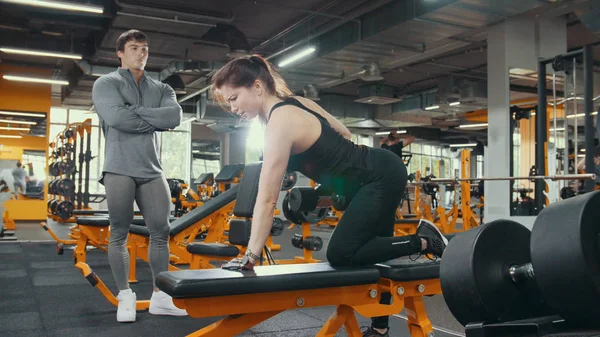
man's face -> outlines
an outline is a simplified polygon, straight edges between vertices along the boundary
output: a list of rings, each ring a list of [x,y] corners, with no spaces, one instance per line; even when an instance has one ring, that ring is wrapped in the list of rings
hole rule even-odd
[[[148,57],[148,45],[146,41],[139,41],[131,40],[126,43],[124,47],[124,51],[118,51],[118,55],[121,59],[122,64],[122,68],[140,70],[144,70]]]

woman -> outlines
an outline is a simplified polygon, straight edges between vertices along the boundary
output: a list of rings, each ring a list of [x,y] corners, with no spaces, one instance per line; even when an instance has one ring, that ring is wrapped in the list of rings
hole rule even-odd
[[[250,240],[244,257],[234,259],[222,267],[234,270],[251,269],[258,261],[270,231],[273,213],[280,192],[281,178],[287,169],[300,172],[332,192],[351,196],[352,200],[332,234],[327,249],[327,260],[332,266],[369,265],[417,253],[428,253],[440,257],[448,242],[435,225],[422,221],[415,235],[394,238],[395,210],[403,194],[407,181],[406,169],[399,157],[390,151],[355,145],[350,141],[351,135],[348,129],[314,102],[302,97],[294,97],[280,76],[265,59],[257,55],[232,60],[216,73],[213,79],[213,97],[222,103],[229,104],[232,112],[245,119],[259,118],[266,125],[263,161],[258,193],[254,210]],[[363,336],[387,336],[387,317],[373,318],[373,326]],[[382,303],[389,303],[390,297],[382,296]]]

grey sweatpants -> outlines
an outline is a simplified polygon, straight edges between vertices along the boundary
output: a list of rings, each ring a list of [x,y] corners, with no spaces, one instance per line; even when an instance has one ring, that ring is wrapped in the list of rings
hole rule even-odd
[[[109,263],[116,283],[119,290],[129,289],[128,275],[130,261],[127,246],[127,239],[130,227],[134,214],[134,200],[138,205],[150,234],[149,257],[148,257],[154,285],[155,277],[161,272],[168,270],[169,258],[169,248],[168,244],[170,207],[171,203],[168,185],[164,177],[150,179],[136,178],[109,173],[104,173],[104,180],[110,223],[110,239],[108,251]]]

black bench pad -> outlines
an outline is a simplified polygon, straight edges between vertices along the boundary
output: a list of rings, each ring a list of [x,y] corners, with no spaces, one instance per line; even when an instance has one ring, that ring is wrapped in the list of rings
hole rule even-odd
[[[97,227],[108,227],[110,224],[108,216],[91,216],[87,217],[81,217],[76,219],[76,224],[83,225]],[[132,221],[132,225],[136,225],[145,226],[145,222],[142,216],[138,217],[134,217]],[[172,217],[168,220],[172,222],[178,218]]]
[[[218,195],[218,196],[207,201],[203,204],[190,211],[171,223],[170,236],[174,236],[193,226],[196,223],[207,217],[236,199],[239,185],[235,185],[223,193]]]
[[[213,181],[214,179],[214,174],[212,173],[202,173],[194,182],[194,184],[203,184],[207,182],[208,181]]]
[[[235,257],[239,255],[239,251],[238,247],[230,245],[219,243],[191,243],[186,246],[187,251],[192,254],[201,255],[206,255],[228,257]]]
[[[108,215],[108,210],[106,209],[100,209],[96,210],[74,210],[73,213],[76,216],[97,215]],[[138,215],[142,213],[138,210],[139,211],[135,211],[135,214]]]
[[[439,278],[440,261],[436,262],[426,259],[419,259],[415,261],[405,258],[401,258],[399,259],[391,260],[376,265],[380,272],[382,278],[386,278],[395,281],[410,281]]]
[[[232,271],[220,269],[196,270],[189,270],[170,272],[161,272],[156,279],[156,284],[158,288],[175,298],[195,298],[289,291],[293,291],[328,288],[369,284],[375,284],[380,278],[379,271],[373,267],[334,268],[327,263],[312,263],[269,266],[256,266],[254,271]]]
[[[224,183],[225,182],[230,182],[235,178],[240,175],[241,172],[243,172],[245,165],[243,164],[233,164],[229,165],[225,165],[221,171],[214,178],[215,181]]]
[[[149,237],[149,232],[146,226],[136,225],[131,225],[129,231],[130,233],[139,235],[147,237]]]

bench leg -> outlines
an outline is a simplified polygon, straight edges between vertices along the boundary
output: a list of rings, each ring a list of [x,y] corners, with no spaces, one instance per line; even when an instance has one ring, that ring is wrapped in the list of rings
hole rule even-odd
[[[186,336],[187,337],[233,337],[249,329],[257,324],[266,320],[282,312],[284,310],[275,310],[277,311],[272,311],[257,313],[232,316],[229,316],[202,329]]]
[[[432,324],[428,318],[422,297],[406,297],[405,300],[405,305],[408,321],[407,323],[409,332],[411,337],[429,337],[433,332]]]
[[[108,301],[113,305],[118,307],[118,300],[116,297],[104,283],[91,269],[86,263],[82,262],[78,262],[75,266],[83,275],[93,287],[97,288]],[[150,302],[149,300],[137,300],[136,303],[136,310],[146,310],[149,308]]]
[[[315,337],[334,337],[343,324],[349,337],[357,337],[362,336],[358,322],[354,313],[354,309],[346,305],[340,305],[336,310],[330,317],[323,327]]]

